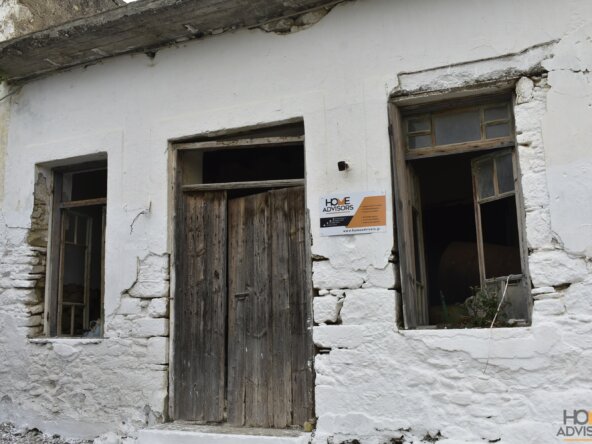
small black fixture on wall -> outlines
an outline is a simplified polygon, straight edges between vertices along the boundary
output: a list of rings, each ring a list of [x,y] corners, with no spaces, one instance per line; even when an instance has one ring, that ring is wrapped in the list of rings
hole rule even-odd
[[[339,171],[345,171],[349,169],[349,164],[345,161],[338,161],[337,165]]]

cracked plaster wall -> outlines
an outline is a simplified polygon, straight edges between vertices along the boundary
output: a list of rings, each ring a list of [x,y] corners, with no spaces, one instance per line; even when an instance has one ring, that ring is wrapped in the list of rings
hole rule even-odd
[[[498,441],[504,443],[553,442],[564,409],[584,408],[592,395],[587,377],[592,361],[592,274],[587,256],[592,244],[588,233],[592,196],[589,168],[591,74],[590,69],[592,3],[572,0],[567,7],[554,1],[490,2],[459,0],[452,9],[444,2],[396,2],[380,0],[343,3],[307,31],[282,36],[251,29],[160,51],[154,59],[130,55],[32,82],[13,97],[6,154],[5,190],[0,213],[0,249],[3,280],[0,289],[0,356],[11,356],[0,361],[0,416],[52,432],[90,436],[113,430],[123,436],[135,436],[134,428],[162,420],[167,386],[168,210],[167,141],[175,137],[303,117],[306,131],[307,200],[313,226],[313,253],[328,260],[315,261],[313,281],[316,288],[314,340],[322,352],[315,358],[317,427],[313,441],[321,443],[358,439],[364,443],[380,443],[403,436],[409,441],[441,433],[449,443]],[[321,239],[316,225],[318,196],[338,191],[391,190],[386,104],[390,92],[460,87],[509,75],[519,75],[515,107],[519,152],[535,302],[532,327],[515,329],[406,331],[395,328],[397,265],[391,261],[392,221],[386,233]],[[26,309],[35,291],[20,287],[12,273],[33,273],[35,253],[26,241],[30,231],[37,163],[107,153],[109,164],[106,248],[105,339],[84,341],[28,339],[30,314]],[[346,159],[352,170],[340,174],[335,163]],[[524,52],[525,48],[551,41],[556,42]],[[508,53],[521,53],[513,58],[495,58]]]

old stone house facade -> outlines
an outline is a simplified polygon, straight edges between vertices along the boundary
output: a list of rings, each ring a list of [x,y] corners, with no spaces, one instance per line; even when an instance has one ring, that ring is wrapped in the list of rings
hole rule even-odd
[[[577,425],[591,400],[592,330],[592,203],[592,4],[587,1],[421,1],[385,0],[264,2],[143,0],[0,42],[0,204],[0,420],[74,438],[116,437],[123,442],[343,442],[551,443],[586,436],[565,427]],[[333,197],[343,206],[357,194],[384,198],[386,216],[371,233],[326,236],[328,223],[323,211]],[[492,328],[479,314],[497,312],[501,322]],[[482,296],[489,305],[466,308]],[[195,423],[228,423],[225,429]],[[264,435],[248,434],[253,425]]]

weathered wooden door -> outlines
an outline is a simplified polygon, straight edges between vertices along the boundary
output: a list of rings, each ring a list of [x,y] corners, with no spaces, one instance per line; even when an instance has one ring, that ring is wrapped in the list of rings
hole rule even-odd
[[[174,419],[208,422],[219,422],[224,420],[224,381],[226,350],[225,340],[226,330],[226,191],[183,193],[178,211],[179,223],[177,227],[175,315],[174,350]]]
[[[182,245],[178,245],[177,292],[175,303],[175,362],[174,379],[175,418],[208,422],[228,422],[234,425],[283,428],[292,425],[302,425],[313,417],[313,390],[310,281],[308,262],[304,192],[302,187],[273,190],[229,199],[224,191],[183,195],[182,221],[186,228],[179,230]]]
[[[230,200],[228,205],[229,271],[228,388],[228,421],[235,425],[282,428],[291,425],[301,425],[312,417],[312,345],[309,328],[310,302],[307,278],[304,190],[300,187],[270,191]]]

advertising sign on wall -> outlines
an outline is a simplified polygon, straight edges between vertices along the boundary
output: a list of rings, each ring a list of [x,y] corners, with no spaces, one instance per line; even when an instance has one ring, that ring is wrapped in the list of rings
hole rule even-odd
[[[382,232],[386,231],[386,196],[384,192],[360,192],[356,193],[346,193],[334,194],[321,197],[320,202],[320,228],[321,236],[349,235]]]

